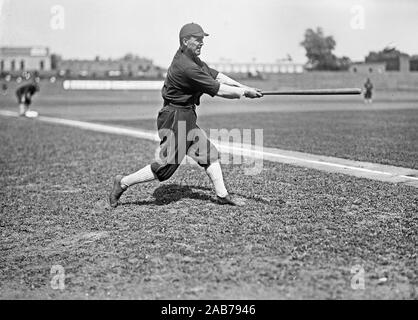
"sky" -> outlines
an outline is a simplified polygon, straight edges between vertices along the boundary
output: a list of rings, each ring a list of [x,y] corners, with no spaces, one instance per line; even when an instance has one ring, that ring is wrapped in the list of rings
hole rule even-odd
[[[48,46],[53,53],[61,54],[65,58],[118,58],[129,52],[151,59],[158,65],[167,68],[179,44],[178,39],[179,29],[186,23],[192,22],[199,23],[210,36],[205,38],[201,56],[202,60],[213,63],[221,61],[271,63],[290,55],[295,62],[306,63],[305,50],[300,45],[306,29],[321,27],[326,35],[332,35],[337,43],[334,53],[338,56],[347,56],[356,61],[364,60],[369,51],[378,51],[387,46],[393,46],[409,54],[418,54],[418,42],[415,37],[418,33],[418,1],[413,0],[137,0],[0,0],[0,46]]]

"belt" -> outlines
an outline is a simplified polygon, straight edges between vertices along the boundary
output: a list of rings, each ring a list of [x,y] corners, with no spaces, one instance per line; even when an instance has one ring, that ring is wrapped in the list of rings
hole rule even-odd
[[[189,110],[194,110],[196,109],[196,105],[192,104],[193,105],[180,105],[172,103],[166,100],[164,100],[164,104],[163,106],[164,108],[169,107],[173,108],[186,110],[191,109]]]

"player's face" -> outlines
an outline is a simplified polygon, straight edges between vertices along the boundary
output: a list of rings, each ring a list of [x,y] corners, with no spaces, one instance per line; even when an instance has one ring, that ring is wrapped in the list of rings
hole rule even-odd
[[[191,36],[187,41],[187,48],[191,51],[197,56],[199,56],[201,52],[201,49],[204,43],[203,42],[203,37],[197,37]]]

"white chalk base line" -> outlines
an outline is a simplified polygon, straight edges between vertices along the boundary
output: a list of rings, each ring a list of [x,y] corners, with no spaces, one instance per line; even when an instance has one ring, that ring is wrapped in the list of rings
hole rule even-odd
[[[221,143],[216,141],[212,141],[221,153],[226,153],[240,155],[251,158],[289,164],[316,169],[328,172],[340,173],[358,177],[387,182],[405,184],[418,188],[418,170],[407,168],[345,159],[279,149],[232,143]],[[81,121],[50,117],[40,116],[34,120],[39,121],[69,126],[92,131],[121,135],[159,142],[158,134],[154,131],[142,130]],[[18,117],[17,113],[6,110],[0,110],[0,115],[8,117]]]

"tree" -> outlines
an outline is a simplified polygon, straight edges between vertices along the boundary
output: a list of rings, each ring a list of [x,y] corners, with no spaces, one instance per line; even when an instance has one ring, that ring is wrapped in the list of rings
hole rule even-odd
[[[341,58],[337,58],[337,64],[338,70],[340,70],[344,71],[348,70],[350,66],[352,63],[351,59],[348,57],[344,56]]]
[[[337,58],[332,52],[335,48],[336,42],[332,36],[325,36],[321,27],[317,27],[316,31],[309,29],[305,30],[304,40],[300,44],[306,49],[306,55],[308,59],[308,63],[313,70],[347,70],[351,62],[348,57]]]
[[[141,57],[132,53],[128,53],[123,56],[122,60],[128,61],[132,61],[141,59]]]
[[[135,56],[131,53],[127,53],[122,59],[127,61],[131,61],[135,59]]]

